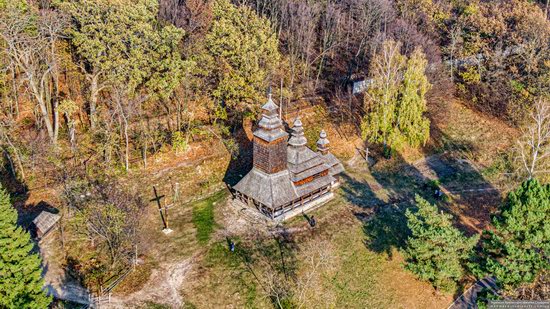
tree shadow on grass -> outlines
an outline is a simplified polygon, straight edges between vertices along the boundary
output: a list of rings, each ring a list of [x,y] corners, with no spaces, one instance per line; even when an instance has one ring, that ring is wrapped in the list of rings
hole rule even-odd
[[[407,239],[410,234],[405,213],[407,208],[414,207],[414,196],[417,194],[441,208],[453,214],[456,226],[468,235],[474,234],[487,227],[489,223],[489,214],[495,205],[500,204],[500,193],[467,158],[479,151],[471,141],[461,138],[454,138],[441,131],[436,125],[432,125],[432,135],[436,141],[435,154],[431,153],[425,158],[413,163],[408,163],[398,154],[392,159],[399,163],[391,168],[373,168],[372,175],[376,181],[380,185],[388,192],[389,200],[394,202],[378,208],[373,213],[364,223],[363,231],[366,237],[366,245],[370,250],[386,253],[390,259],[394,249],[400,250],[405,248]],[[360,198],[370,198],[368,194],[359,195],[348,189],[348,194]],[[453,194],[439,197],[435,194],[437,189]],[[461,293],[462,286],[458,286],[457,294]],[[492,200],[489,204],[486,199]]]
[[[376,183],[370,184],[366,181],[360,180],[347,174],[341,176],[343,181],[342,188],[343,195],[346,200],[357,207],[353,212],[356,218],[363,223],[363,230],[366,237],[365,242],[367,248],[379,253],[386,253],[390,259],[394,248],[400,249],[404,246],[408,233],[404,211],[405,207],[408,203],[408,198],[406,192],[401,192],[399,188],[403,185],[401,182],[408,179],[392,179],[398,175],[394,175],[390,172],[387,174],[379,172],[371,174],[375,177]],[[388,194],[387,200],[384,200],[376,194],[376,191],[384,189]]]
[[[342,192],[345,199],[352,204],[361,208],[367,209],[371,209],[377,206],[386,203],[380,199],[376,195],[375,190],[365,181],[361,181],[351,176],[346,173],[342,173],[340,177],[343,183],[341,187]]]
[[[400,162],[398,166],[390,170],[381,169],[373,171],[372,175],[385,189],[398,199],[413,199],[416,193],[430,202],[453,214],[456,226],[469,235],[475,234],[488,227],[490,220],[490,215],[501,202],[501,196],[499,190],[492,185],[483,175],[479,169],[468,159],[476,155],[480,151],[471,141],[460,138],[454,138],[443,132],[436,126],[432,124],[432,136],[435,142],[433,146],[436,153],[428,154],[423,158],[409,164],[399,154],[395,154],[393,160]],[[436,189],[443,192],[442,197],[436,197]]]
[[[444,207],[448,206],[449,200],[444,196],[440,197],[435,194],[437,186],[435,188],[430,178],[426,177],[426,171],[420,169],[413,164],[407,163],[398,152],[393,158],[397,163],[393,168],[387,169],[378,169],[373,171],[372,174],[375,179],[389,194],[389,201],[383,205],[376,207],[374,214],[371,218],[364,223],[364,231],[366,238],[366,244],[368,248],[376,252],[385,252],[391,259],[393,250],[400,250],[405,247],[407,238],[410,234],[405,213],[407,209],[415,206],[414,197],[418,195],[430,202],[438,205]],[[430,169],[432,167],[428,166],[426,168]]]
[[[436,137],[437,145],[442,153],[438,155],[430,156],[431,160],[426,160],[425,165],[438,181],[438,185],[448,193],[452,194],[452,202],[439,205],[453,213],[457,226],[470,235],[478,233],[490,225],[490,213],[494,212],[502,200],[500,192],[496,187],[487,180],[478,167],[468,159],[481,151],[475,144],[468,140],[457,138],[453,138],[444,132],[436,125],[432,124],[432,135]]]
[[[393,257],[393,249],[403,249],[406,243],[406,240],[410,233],[405,215],[406,206],[402,206],[407,202],[394,204],[381,207],[375,215],[369,220],[364,223],[363,228],[366,238],[365,242],[368,248],[379,253],[386,253],[390,259]]]
[[[228,240],[228,244],[219,243],[214,246],[209,254],[208,262],[210,267],[219,265],[232,270],[231,277],[237,284],[240,292],[245,291],[251,295],[245,296],[253,304],[256,293],[260,293],[271,301],[277,309],[279,303],[292,303],[293,292],[292,288],[295,284],[297,279],[298,261],[296,255],[298,248],[297,244],[292,235],[284,229],[271,232],[269,236],[262,233],[257,233],[242,239],[234,237]],[[234,242],[234,251],[230,250],[229,243]]]

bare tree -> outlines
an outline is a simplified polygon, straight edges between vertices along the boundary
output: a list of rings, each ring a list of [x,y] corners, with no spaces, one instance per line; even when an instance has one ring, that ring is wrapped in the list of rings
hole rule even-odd
[[[303,262],[304,270],[299,273],[297,277],[294,296],[297,308],[320,307],[335,307],[335,298],[325,294],[319,298],[319,289],[322,285],[323,278],[333,276],[336,268],[334,249],[329,241],[321,240],[320,241],[310,242],[304,245],[301,249],[302,253],[300,258]]]
[[[530,116],[530,123],[524,131],[522,136],[517,142],[516,149],[517,155],[516,159],[521,163],[519,174],[524,175],[529,179],[534,178],[536,175],[550,172],[550,103],[545,99],[538,99]]]
[[[346,0],[344,5],[345,23],[343,24],[345,43],[339,52],[344,56],[342,62],[347,64],[347,69],[350,73],[366,66],[368,60],[372,50],[383,38],[385,32],[388,24],[393,20],[395,14],[390,1],[384,0]]]
[[[310,80],[311,68],[311,64],[314,57],[316,38],[316,29],[320,17],[321,7],[316,4],[310,4],[306,2],[288,2],[285,8],[285,16],[288,16],[284,21],[285,35],[284,41],[289,55],[291,75],[290,88],[294,87],[295,79],[300,76],[307,82]]]
[[[450,78],[453,79],[454,77],[455,60],[455,56],[457,48],[457,45],[461,44],[462,36],[462,29],[461,27],[457,25],[453,25],[450,30],[449,33],[450,42],[448,48],[448,52],[450,59],[449,58],[450,64]]]
[[[211,8],[212,0],[188,0],[184,1],[178,0],[159,0],[159,17],[162,19],[170,22],[176,26],[184,29],[188,34],[193,35],[205,32],[210,23],[211,17]]]
[[[96,249],[98,253],[104,252],[112,267],[119,262],[129,263],[133,254],[135,246],[138,240],[141,216],[145,205],[142,200],[133,193],[124,191],[117,182],[113,180],[91,182],[84,180],[77,175],[65,175],[63,183],[64,188],[62,197],[75,213],[71,221],[76,233],[86,237]]]
[[[367,67],[373,47],[382,42],[381,37],[385,36],[387,26],[392,24],[395,14],[391,1],[385,0],[300,1],[286,0],[239,0],[234,2],[252,7],[259,14],[269,18],[277,32],[283,52],[288,55],[289,80],[286,85],[292,92],[288,99],[299,97],[306,94],[312,94],[335,82],[340,86],[342,75],[351,78],[352,74],[359,72]]]
[[[343,16],[338,7],[334,2],[329,1],[326,5],[325,13],[321,19],[321,36],[319,50],[319,55],[314,60],[319,62],[318,65],[314,88],[316,89],[325,65],[327,55],[333,53],[341,41],[340,39],[341,31],[340,25],[342,22]]]
[[[57,13],[50,11],[43,11],[36,14],[31,11],[25,11],[9,6],[0,17],[0,36],[5,42],[3,53],[10,62],[9,66],[20,73],[37,105],[40,113],[40,119],[45,125],[51,142],[56,144],[59,130],[58,96],[56,95],[59,89],[58,80],[59,71],[55,46],[66,23],[65,19]]]
[[[132,97],[127,91],[124,84],[118,83],[113,86],[111,99],[113,105],[112,110],[118,118],[121,129],[122,127],[121,135],[123,136],[125,148],[124,155],[124,164],[127,172],[129,169],[129,164],[130,142],[129,130],[134,116],[142,111],[141,105],[150,97],[147,95],[139,95]],[[135,124],[139,126],[139,123]]]

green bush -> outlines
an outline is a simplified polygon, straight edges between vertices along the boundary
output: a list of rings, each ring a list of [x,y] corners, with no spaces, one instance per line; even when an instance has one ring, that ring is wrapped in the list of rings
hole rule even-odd
[[[177,155],[186,151],[187,151],[189,144],[188,146],[188,141],[187,139],[181,131],[177,131],[172,134],[172,147],[176,154]]]

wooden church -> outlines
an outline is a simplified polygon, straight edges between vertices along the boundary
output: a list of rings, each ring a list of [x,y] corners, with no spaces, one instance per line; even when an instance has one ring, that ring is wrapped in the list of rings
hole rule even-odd
[[[307,142],[300,118],[296,119],[293,125],[290,139],[278,114],[279,107],[275,104],[270,95],[268,101],[262,107],[262,116],[254,133],[253,146],[253,169],[246,175],[233,187],[236,200],[256,209],[271,219],[287,219],[309,209],[319,206],[333,197],[332,190],[339,185],[338,174],[344,171],[343,166],[337,158],[329,152],[329,143],[326,132],[322,131],[317,142],[317,153],[306,146]]]

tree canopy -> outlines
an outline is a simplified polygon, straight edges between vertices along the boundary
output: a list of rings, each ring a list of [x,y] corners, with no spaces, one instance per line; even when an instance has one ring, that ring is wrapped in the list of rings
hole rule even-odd
[[[243,114],[248,115],[259,110],[259,102],[262,102],[269,84],[271,75],[279,63],[281,56],[279,52],[277,39],[269,21],[265,18],[259,16],[250,8],[243,6],[236,7],[228,0],[215,0],[213,4],[213,19],[211,27],[205,38],[206,52],[197,62],[206,69],[204,73],[210,77],[212,82],[212,95],[218,103],[220,116],[232,118],[241,118]]]
[[[482,242],[480,274],[490,274],[496,277],[498,283],[507,289],[512,289],[524,284],[533,282],[544,270],[550,270],[550,262],[548,254],[550,250],[550,185],[542,185],[536,178],[523,182],[515,191],[510,192],[505,203],[500,210],[499,214],[494,217],[493,222],[495,228],[486,232]]]
[[[419,196],[416,196],[416,204],[417,210],[414,212],[409,209],[406,210],[407,224],[411,232],[406,245],[406,268],[416,274],[420,279],[429,281],[437,288],[446,291],[452,291],[455,287],[457,281],[461,279],[464,273],[464,264],[470,257],[479,238],[475,236],[469,238],[464,236],[461,231],[452,225],[452,216],[439,211],[437,206],[431,204]]]
[[[167,98],[181,81],[185,64],[182,60],[178,50],[178,45],[183,36],[183,31],[171,25],[162,25],[157,22],[158,2],[154,0],[124,1],[94,0],[59,0],[58,5],[72,16],[73,24],[69,31],[71,42],[75,49],[75,55],[90,84],[90,108],[95,112],[98,94],[103,88],[122,86],[129,97],[135,96],[140,92],[144,91],[149,95],[157,95],[163,98]]]
[[[431,86],[425,74],[427,62],[421,50],[417,48],[409,59],[400,53],[401,43],[390,40],[386,40],[383,44],[380,51],[374,56],[371,65],[372,82],[369,86],[365,98],[365,115],[361,124],[363,138],[372,143],[381,143],[388,152],[402,148],[407,144],[414,147],[424,144],[429,136],[429,120],[423,115],[426,111],[426,94]]]
[[[31,253],[34,245],[30,238],[29,234],[16,224],[17,220],[17,211],[12,207],[9,194],[4,188],[0,187],[0,307],[5,308],[34,308],[38,309],[47,308],[51,301],[51,297],[47,296],[43,288],[44,282],[42,275],[41,259],[38,253]]]
[[[430,121],[424,116],[427,109],[427,104],[426,95],[431,86],[425,73],[427,62],[421,50],[418,47],[407,61],[407,65],[403,76],[403,80],[400,91],[400,98],[397,107],[397,127],[405,143],[413,147],[417,147],[426,143],[429,137]]]
[[[549,91],[550,84],[543,81],[550,69],[548,62],[550,58],[549,46],[550,32],[550,23],[544,11],[533,1],[522,0],[500,1],[458,1],[447,7],[448,17],[447,21],[441,25],[440,31],[442,39],[447,42],[442,51],[454,59],[463,59],[452,65],[457,76],[459,94],[471,101],[476,108],[516,123],[521,121],[537,97]]]

